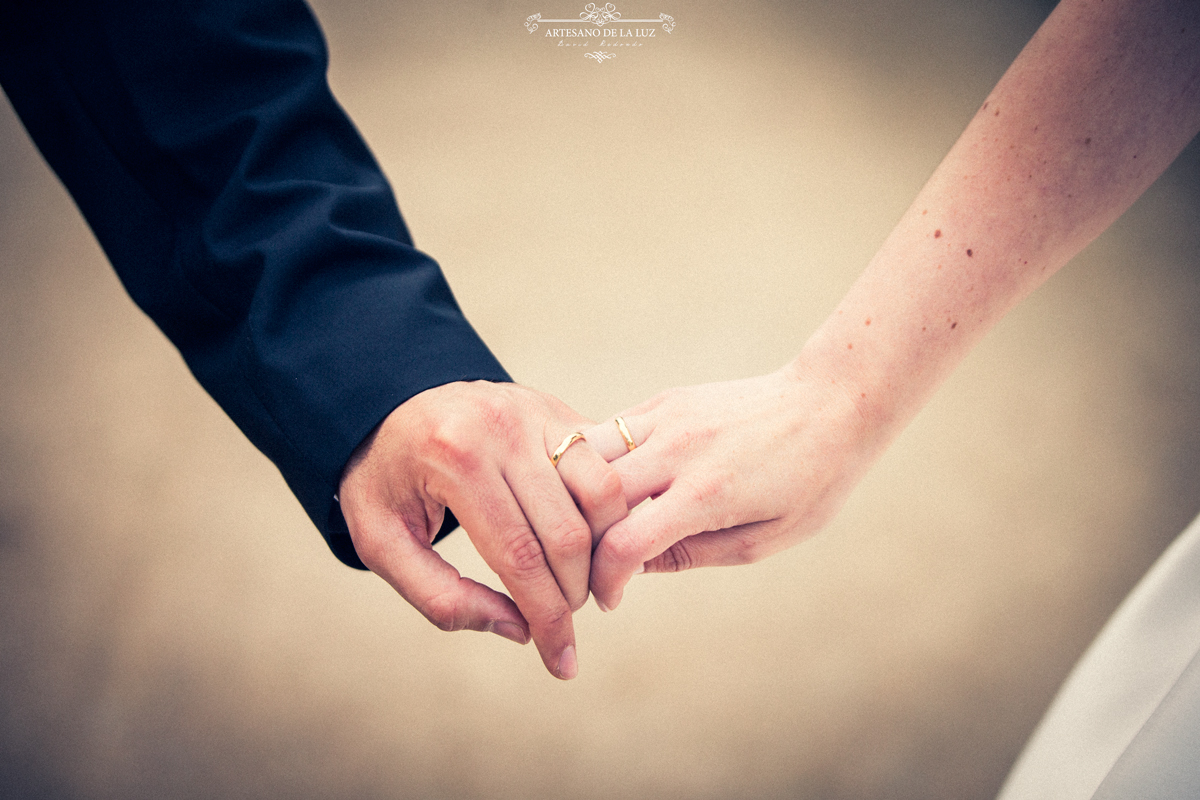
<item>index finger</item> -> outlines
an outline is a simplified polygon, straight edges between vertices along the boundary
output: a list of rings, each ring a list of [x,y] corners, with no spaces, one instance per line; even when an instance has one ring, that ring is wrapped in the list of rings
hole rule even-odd
[[[524,645],[529,639],[528,626],[514,602],[504,595],[461,575],[393,512],[367,513],[364,520],[357,514],[350,514],[352,542],[364,564],[388,583],[420,613],[442,630],[453,631],[466,629],[492,632]]]
[[[578,672],[571,608],[551,571],[542,547],[506,481],[497,474],[490,474],[473,486],[472,497],[454,506],[454,511],[483,559],[498,575],[529,624],[533,639],[548,670],[557,677],[566,680],[573,678]]]

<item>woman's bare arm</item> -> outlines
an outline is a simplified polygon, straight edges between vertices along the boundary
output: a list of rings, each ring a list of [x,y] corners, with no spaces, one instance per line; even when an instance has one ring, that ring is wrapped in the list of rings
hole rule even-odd
[[[608,531],[594,555],[591,587],[602,607],[615,607],[625,583],[644,564],[651,572],[752,561],[790,545],[824,525],[867,469],[966,354],[1001,317],[1103,231],[1141,195],[1200,129],[1200,2],[1118,0],[1063,0],[1010,67],[859,279],[790,365],[764,377],[670,391],[623,414],[640,447],[617,460],[631,506],[649,496],[660,498]],[[611,421],[587,435],[611,459],[626,451]]]

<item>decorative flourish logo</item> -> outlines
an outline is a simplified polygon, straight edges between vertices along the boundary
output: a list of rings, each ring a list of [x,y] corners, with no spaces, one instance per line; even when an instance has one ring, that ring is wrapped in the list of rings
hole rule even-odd
[[[615,4],[609,2],[603,7],[599,9],[595,3],[589,3],[585,6],[585,10],[580,15],[581,20],[602,26],[610,22],[614,22],[620,20],[621,14],[617,12]]]
[[[673,17],[664,13],[660,13],[658,18],[638,19],[622,19],[621,13],[617,11],[614,3],[606,3],[602,8],[594,3],[588,3],[580,13],[578,21],[594,25],[599,26],[604,26],[610,23],[622,22],[627,23],[645,23],[662,24],[662,30],[668,33],[673,32],[676,24]],[[543,18],[540,13],[536,13],[526,18],[525,25],[528,32],[532,34],[539,29],[539,23],[569,23],[577,21],[571,18],[559,19]]]
[[[659,30],[671,35],[676,26],[675,17],[661,12],[657,18],[625,18],[612,2],[601,4],[588,2],[577,18],[544,18],[540,12],[527,17],[524,24],[528,33],[533,34],[546,25],[542,37],[555,39],[559,47],[569,46],[580,47],[597,46],[605,49],[583,53],[587,57],[601,63],[614,56],[608,49],[620,47],[640,47],[646,45],[647,40],[654,39]],[[563,23],[565,27],[553,27],[551,23]],[[653,27],[640,27],[648,22]]]

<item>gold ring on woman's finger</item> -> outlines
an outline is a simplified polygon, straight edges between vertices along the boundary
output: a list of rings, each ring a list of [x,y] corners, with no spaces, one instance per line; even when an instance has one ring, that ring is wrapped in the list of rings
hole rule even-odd
[[[583,433],[579,432],[573,432],[566,437],[550,457],[552,464],[556,467],[564,453],[575,443],[585,439]]]
[[[625,422],[621,416],[616,416],[615,422],[622,437],[626,445],[628,451],[633,451],[637,446]]]

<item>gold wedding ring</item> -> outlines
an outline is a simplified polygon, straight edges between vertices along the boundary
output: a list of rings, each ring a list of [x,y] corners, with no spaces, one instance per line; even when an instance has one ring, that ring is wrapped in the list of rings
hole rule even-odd
[[[616,416],[615,422],[626,445],[628,451],[633,451],[637,446],[625,422],[621,416]]]
[[[585,439],[584,435],[580,432],[573,432],[566,437],[550,457],[552,464],[557,467],[560,459],[567,450],[575,443]]]

